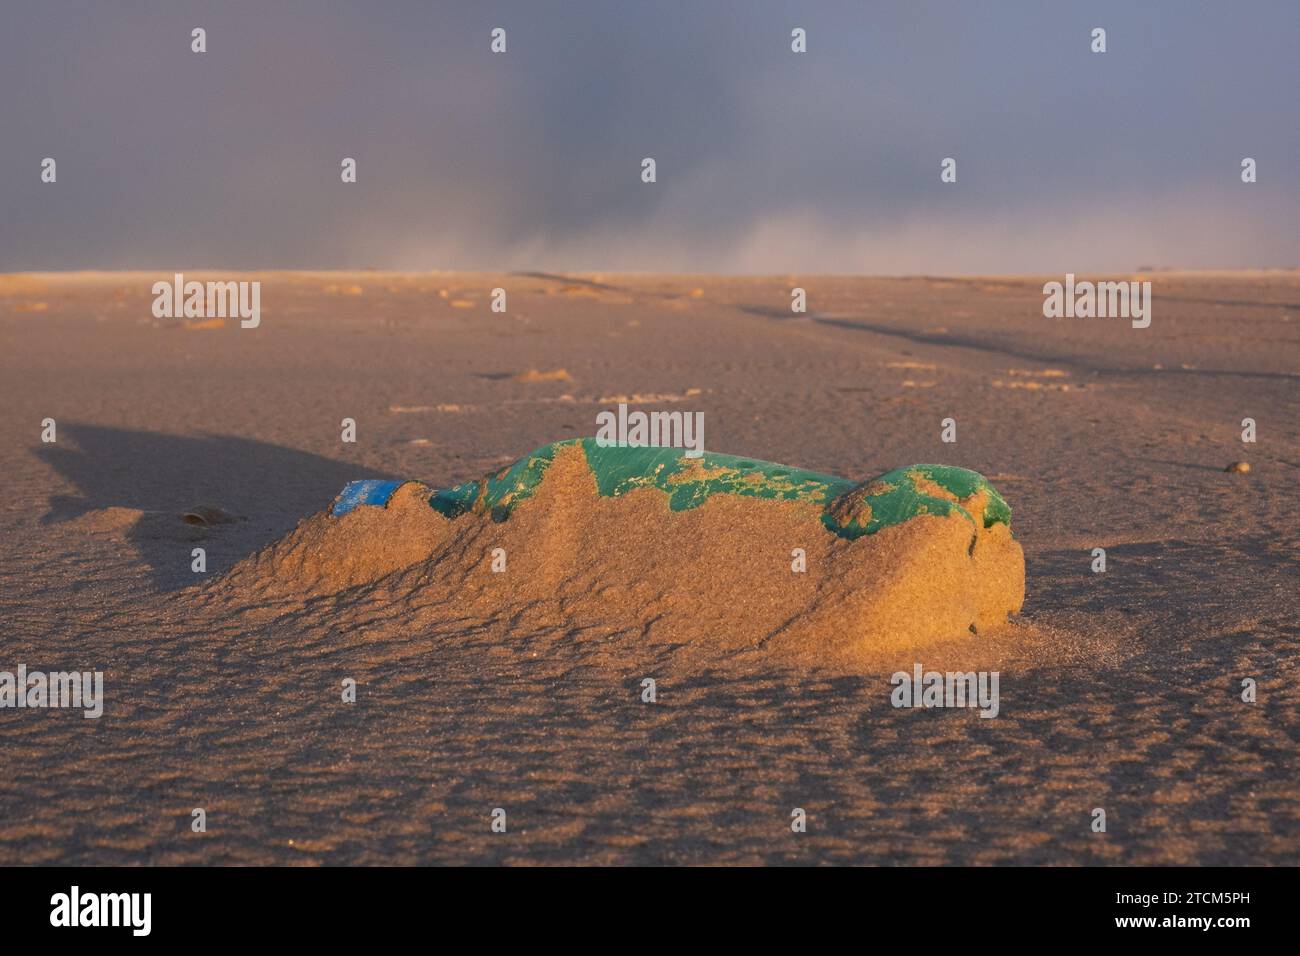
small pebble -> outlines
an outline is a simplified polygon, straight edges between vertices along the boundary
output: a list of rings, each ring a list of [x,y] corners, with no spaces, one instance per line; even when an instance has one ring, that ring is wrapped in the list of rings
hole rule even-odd
[[[1237,473],[1249,473],[1251,470],[1249,463],[1244,461],[1238,461],[1230,464],[1224,469],[1226,472]]]

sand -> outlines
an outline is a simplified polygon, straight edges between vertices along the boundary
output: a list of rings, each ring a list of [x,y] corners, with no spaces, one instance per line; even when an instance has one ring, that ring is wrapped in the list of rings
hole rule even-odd
[[[617,497],[601,497],[583,445],[562,446],[532,495],[518,503],[504,520],[485,509],[447,519],[428,505],[433,490],[415,481],[401,485],[384,506],[362,506],[337,517],[324,508],[283,539],[236,565],[209,588],[203,599],[235,616],[251,605],[278,599],[283,614],[346,591],[348,601],[385,606],[390,627],[403,617],[414,620],[431,608],[451,607],[484,620],[507,617],[533,628],[638,628],[645,644],[685,644],[697,662],[719,651],[749,651],[769,661],[871,666],[884,651],[923,647],[934,640],[976,635],[1002,627],[1024,602],[1024,558],[1006,523],[972,522],[968,516],[925,514],[849,541],[830,532],[821,522],[822,508],[806,503],[715,493],[692,510],[672,511],[667,492],[648,486]],[[964,504],[969,514],[984,515],[984,495],[963,499],[919,477],[934,497]],[[841,497],[863,501],[858,489]]]
[[[0,863],[1300,863],[1300,647],[1295,472],[1300,465],[1300,281],[1295,274],[1155,274],[1153,326],[1042,319],[1042,278],[895,279],[261,273],[262,328],[189,328],[150,316],[152,273],[0,278],[0,452],[8,489],[0,515],[0,669],[103,669],[105,715],[0,710]],[[710,537],[682,534],[649,576],[620,545],[655,516],[649,497],[625,500],[606,524],[591,510],[579,527],[608,529],[600,540],[574,536],[561,502],[513,522],[443,527],[444,518],[405,508],[348,523],[371,553],[363,563],[314,561],[288,546],[352,478],[413,478],[438,488],[493,470],[546,441],[592,433],[602,399],[618,396],[706,414],[708,447],[860,478],[916,461],[942,461],[984,473],[1007,499],[1026,564],[1024,608],[1003,627],[849,654],[801,654],[802,640],[755,642],[791,595],[819,578],[791,574],[785,539],[780,574],[745,577],[768,552],[708,554]],[[915,665],[1001,672],[1001,711],[894,709],[889,675]],[[735,514],[744,543],[803,518]],[[815,312],[788,314],[790,285],[807,286]],[[390,518],[426,523],[427,537],[382,532]],[[548,544],[541,558],[516,542],[528,521]],[[490,313],[487,291],[508,288],[510,313]],[[483,570],[502,539],[511,572]],[[492,808],[508,808],[508,834],[489,831]],[[808,833],[790,833],[791,808],[808,810]],[[191,809],[208,810],[208,833],[190,832]],[[956,445],[940,443],[941,419],[957,419]],[[357,419],[357,443],[339,442],[342,418]],[[1239,440],[1244,416],[1259,423],[1256,445]],[[43,418],[58,420],[57,444],[40,442]],[[278,543],[285,577],[262,574]],[[1096,806],[1108,809],[1108,833],[1089,829]],[[1245,677],[1259,682],[1255,704],[1239,699]],[[1107,550],[1107,572],[1092,574],[1093,548]],[[206,549],[207,572],[191,571],[193,548]],[[356,680],[357,703],[341,702],[343,679]],[[593,555],[614,576],[600,592]],[[657,702],[642,702],[645,679],[656,679]]]

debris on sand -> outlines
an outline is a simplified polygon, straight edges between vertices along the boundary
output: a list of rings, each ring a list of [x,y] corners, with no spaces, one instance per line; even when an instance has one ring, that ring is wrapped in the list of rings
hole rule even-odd
[[[689,459],[677,448],[603,446],[591,438],[554,442],[481,479],[437,491],[417,481],[350,482],[329,510],[305,519],[293,533],[234,567],[218,586],[248,594],[305,602],[356,587],[381,595],[388,613],[472,615],[484,619],[561,619],[574,626],[639,627],[649,640],[826,660],[978,633],[1000,626],[1023,605],[1025,568],[1022,549],[1010,532],[1010,508],[984,477],[965,469],[936,465],[912,465],[861,483],[774,463],[712,453]]]

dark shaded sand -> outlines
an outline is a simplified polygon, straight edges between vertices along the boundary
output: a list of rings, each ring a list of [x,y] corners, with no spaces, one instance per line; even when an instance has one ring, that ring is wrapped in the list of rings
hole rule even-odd
[[[0,710],[0,863],[763,862],[814,863],[1300,863],[1300,611],[1296,481],[1300,458],[1300,283],[1294,274],[1154,274],[1154,323],[1145,331],[1107,320],[1045,321],[1040,278],[978,280],[599,276],[577,296],[568,277],[365,273],[261,274],[262,328],[190,328],[151,318],[151,274],[0,277],[0,454],[8,492],[0,509],[0,668],[104,669],[105,713]],[[709,533],[666,541],[649,573],[613,539],[632,529],[664,528],[649,496],[629,496],[610,519],[573,494],[499,525],[397,511],[427,525],[429,540],[384,534],[396,573],[364,582],[339,565],[299,568],[333,583],[304,590],[258,572],[256,554],[307,528],[351,479],[416,477],[437,488],[494,470],[547,440],[593,433],[596,412],[620,401],[706,413],[706,445],[843,476],[871,476],[912,461],[940,461],[984,473],[1011,504],[1026,563],[1025,606],[1004,628],[822,660],[749,643],[801,589],[817,587],[818,551],[843,545],[800,531],[799,509],[728,515],[750,543],[770,535],[774,572],[747,575],[768,553],[721,548]],[[1000,671],[1000,715],[891,707],[889,674],[914,666]],[[478,573],[504,534],[511,571]],[[810,314],[788,314],[790,285],[809,288]],[[486,290],[509,288],[511,313],[489,313]],[[793,546],[808,548],[808,575],[788,572]],[[586,540],[564,516],[575,500],[586,513]],[[58,419],[58,444],[40,443],[42,418]],[[791,808],[808,810],[808,833],[790,833]],[[342,418],[357,419],[358,443],[339,443]],[[492,808],[508,810],[508,833],[490,833]],[[192,808],[208,810],[208,833],[189,831]],[[1240,442],[1242,418],[1257,420],[1259,443]],[[1108,833],[1090,832],[1092,808],[1107,809]],[[957,419],[957,444],[939,442],[944,417]],[[207,576],[189,570],[197,546],[207,549]],[[1107,549],[1107,572],[1090,572],[1095,547]],[[1239,698],[1245,677],[1259,682],[1255,704]],[[341,703],[343,679],[357,681],[357,703]],[[644,678],[657,680],[657,703],[641,702]]]

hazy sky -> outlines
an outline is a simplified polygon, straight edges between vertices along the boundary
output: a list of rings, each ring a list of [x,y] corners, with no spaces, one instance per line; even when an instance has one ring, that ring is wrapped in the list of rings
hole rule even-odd
[[[0,15],[0,270],[347,267],[892,273],[1077,272],[1145,266],[1300,267],[1300,1],[1144,2],[770,2],[737,0],[557,2],[228,2],[6,2]],[[358,159],[358,184],[340,183],[342,157]],[[1108,53],[1090,53],[1090,29],[1106,27]],[[940,160],[957,159],[958,183],[939,182]],[[207,29],[208,53],[190,52],[192,27]],[[794,26],[808,30],[808,53],[789,51]],[[506,28],[508,52],[491,54],[489,32]],[[1240,161],[1257,159],[1259,182],[1241,183]],[[56,158],[58,183],[40,182],[40,161]],[[641,183],[640,161],[656,158],[658,183]]]

